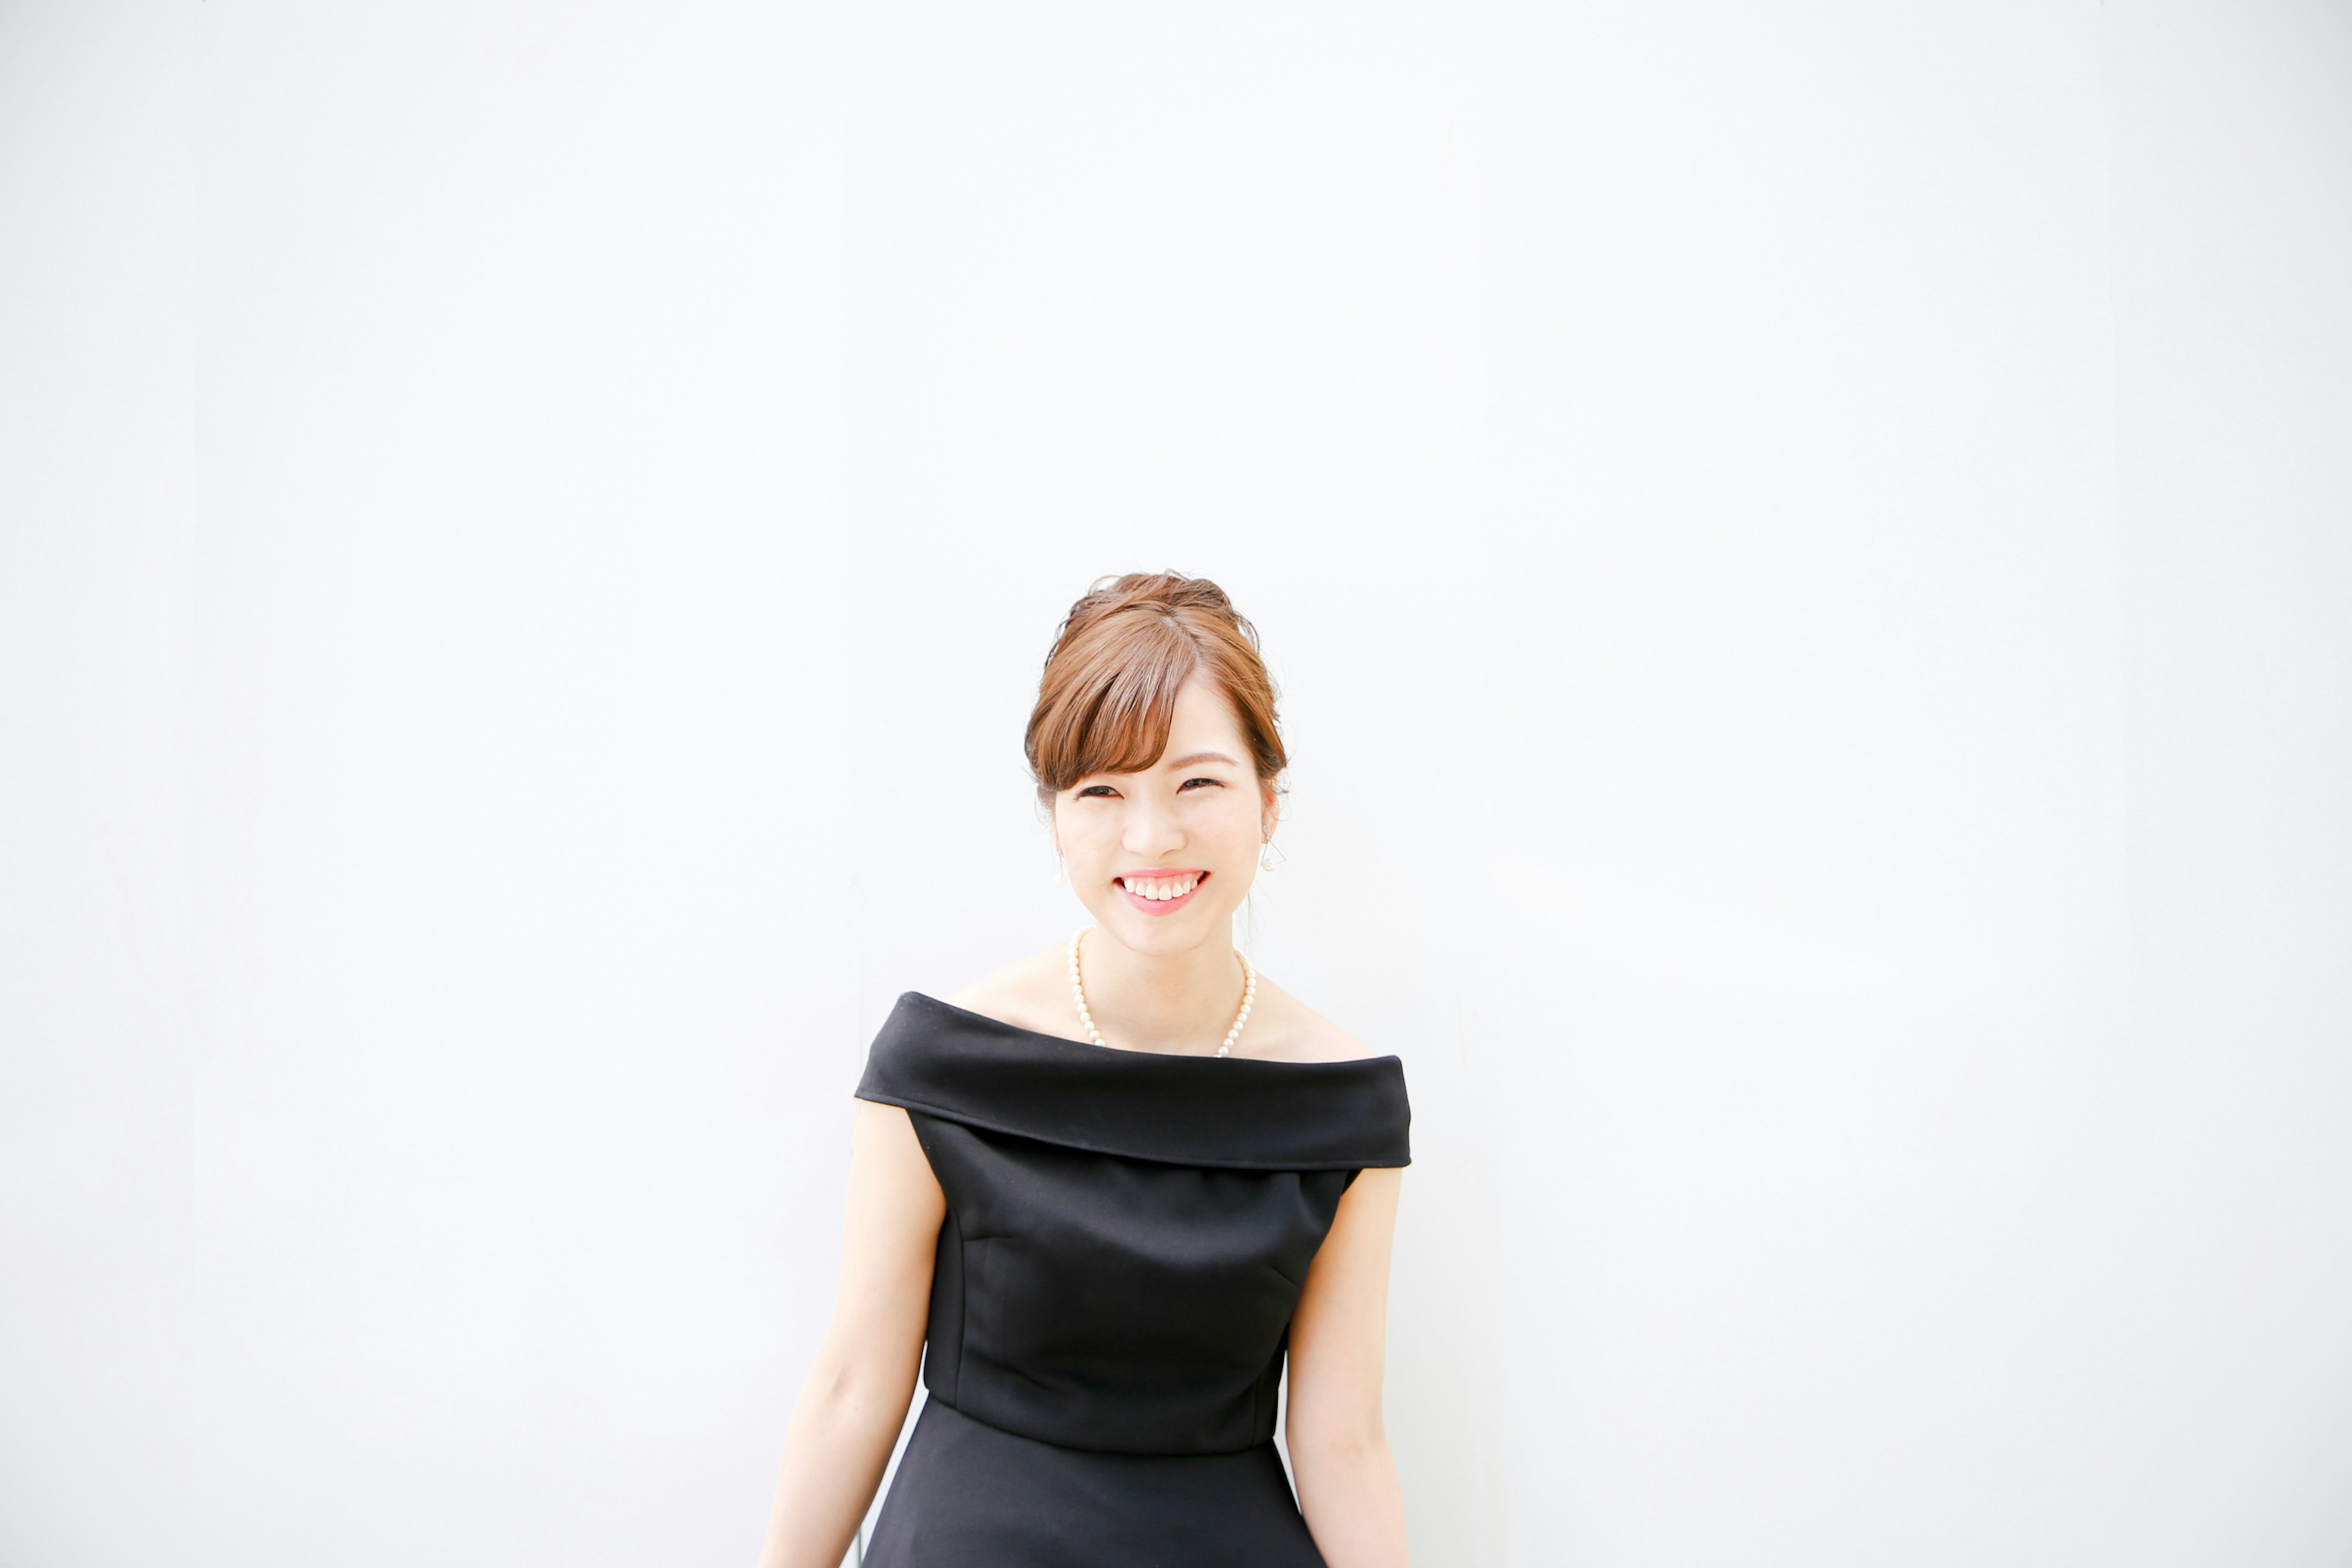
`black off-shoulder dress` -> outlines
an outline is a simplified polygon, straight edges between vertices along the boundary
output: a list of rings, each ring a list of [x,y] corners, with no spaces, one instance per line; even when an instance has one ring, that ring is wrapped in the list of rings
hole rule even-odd
[[[902,1458],[866,1559],[870,1568],[1317,1568],[1321,1563],[1273,1448],[1276,1400],[1292,1310],[1342,1195],[1360,1169],[1407,1164],[1409,1112],[1401,1063],[1393,1057],[1330,1063],[1290,1063],[1124,1052],[1020,1028],[909,992],[874,1042],[858,1097],[906,1109],[947,1198],[930,1301],[924,1373],[929,1398]]]

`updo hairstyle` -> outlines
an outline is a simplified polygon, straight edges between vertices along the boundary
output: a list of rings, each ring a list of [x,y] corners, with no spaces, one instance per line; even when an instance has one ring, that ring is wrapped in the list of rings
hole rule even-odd
[[[1141,772],[1155,763],[1166,749],[1179,690],[1195,672],[1203,673],[1231,703],[1262,786],[1272,787],[1287,763],[1278,728],[1276,689],[1262,660],[1255,630],[1214,583],[1163,572],[1100,579],[1069,610],[1045,662],[1037,700],[1027,727],[1024,749],[1042,804],[1092,773]]]

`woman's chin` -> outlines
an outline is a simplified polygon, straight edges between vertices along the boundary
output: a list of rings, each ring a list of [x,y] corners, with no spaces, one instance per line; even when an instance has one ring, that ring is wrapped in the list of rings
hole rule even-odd
[[[1197,891],[1181,910],[1144,911],[1132,908],[1133,900],[1122,895],[1113,905],[1097,912],[1097,923],[1124,945],[1144,955],[1165,956],[1191,950],[1213,938],[1230,940],[1232,909],[1200,902]]]

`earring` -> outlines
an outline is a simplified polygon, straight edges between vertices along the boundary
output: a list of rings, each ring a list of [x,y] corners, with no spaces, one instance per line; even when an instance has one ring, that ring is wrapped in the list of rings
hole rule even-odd
[[[1056,868],[1052,884],[1056,887],[1065,887],[1068,885],[1066,863],[1057,850],[1055,860]]]
[[[1263,843],[1259,864],[1262,870],[1271,872],[1286,860],[1286,857],[1274,846],[1269,836]]]

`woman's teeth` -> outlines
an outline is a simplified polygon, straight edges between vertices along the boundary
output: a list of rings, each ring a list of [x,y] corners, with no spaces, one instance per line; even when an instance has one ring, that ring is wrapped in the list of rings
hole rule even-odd
[[[1201,873],[1191,873],[1181,877],[1144,879],[1130,878],[1123,879],[1122,885],[1131,894],[1152,900],[1167,900],[1180,898],[1191,892],[1201,879]]]

